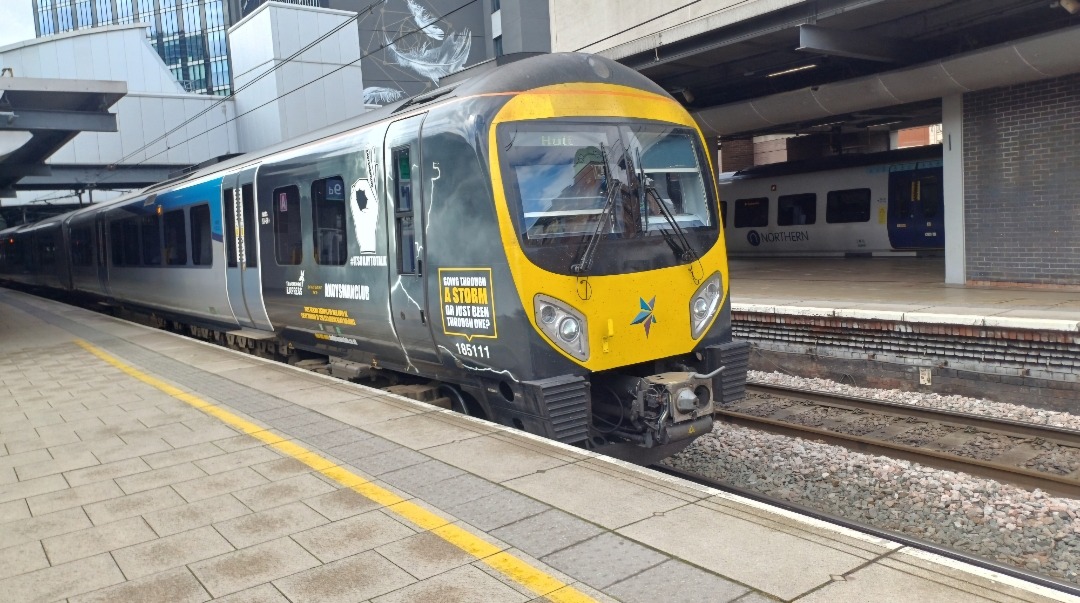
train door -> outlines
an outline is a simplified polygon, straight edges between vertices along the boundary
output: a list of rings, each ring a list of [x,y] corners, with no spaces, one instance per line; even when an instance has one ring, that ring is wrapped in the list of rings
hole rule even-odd
[[[914,165],[897,166],[889,172],[888,232],[891,246],[895,249],[912,249],[943,248],[944,241],[943,169],[940,162],[921,162]]]
[[[224,220],[224,242],[226,249],[226,274],[227,290],[232,312],[241,326],[271,331],[272,327],[266,312],[262,296],[260,273],[258,267],[259,255],[258,226],[255,208],[254,181],[255,168],[224,177],[222,184],[222,213]]]
[[[422,190],[422,162],[419,138],[423,115],[395,122],[389,126],[385,137],[384,153],[386,167],[387,217],[389,244],[388,266],[391,312],[396,334],[410,362],[414,360],[437,362],[438,358],[430,325],[426,282],[424,238],[425,220]]]

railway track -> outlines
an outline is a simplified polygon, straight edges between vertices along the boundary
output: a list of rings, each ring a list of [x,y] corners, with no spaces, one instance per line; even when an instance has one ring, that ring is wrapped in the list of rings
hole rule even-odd
[[[786,435],[815,439],[869,453],[902,458],[938,468],[964,472],[1027,488],[1038,488],[1055,495],[1080,499],[1080,431],[949,411],[924,408],[876,400],[748,382],[746,399],[716,410],[718,420]]]

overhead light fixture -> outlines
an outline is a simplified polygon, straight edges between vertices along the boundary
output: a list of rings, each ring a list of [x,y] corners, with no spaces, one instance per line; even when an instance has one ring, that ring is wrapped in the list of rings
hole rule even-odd
[[[1080,0],[1059,0],[1057,4],[1071,14],[1075,14],[1080,13]]]
[[[772,73],[766,75],[766,77],[775,77],[788,74],[807,70],[815,68],[819,65],[815,64],[808,64],[805,65],[788,69]]]

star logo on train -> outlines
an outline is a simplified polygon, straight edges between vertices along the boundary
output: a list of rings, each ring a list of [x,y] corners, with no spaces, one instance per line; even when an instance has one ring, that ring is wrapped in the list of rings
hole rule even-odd
[[[649,336],[652,325],[658,322],[654,316],[655,300],[655,295],[650,301],[646,302],[643,298],[639,298],[640,311],[630,325],[643,324],[646,336]]]

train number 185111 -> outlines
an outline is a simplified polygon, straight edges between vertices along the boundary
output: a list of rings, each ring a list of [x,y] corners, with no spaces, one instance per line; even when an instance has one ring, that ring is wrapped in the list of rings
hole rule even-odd
[[[470,357],[481,358],[491,358],[489,346],[467,343],[455,343],[459,354]]]

